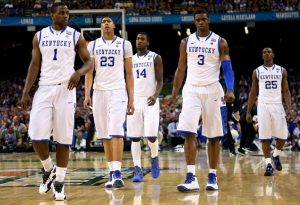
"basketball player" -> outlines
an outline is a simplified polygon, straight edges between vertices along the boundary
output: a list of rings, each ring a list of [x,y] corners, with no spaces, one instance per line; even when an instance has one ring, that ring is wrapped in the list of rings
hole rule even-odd
[[[96,130],[98,138],[103,141],[105,154],[108,162],[109,172],[110,170],[109,180],[105,185],[106,188],[120,188],[124,186],[121,174],[121,164],[123,153],[123,143],[124,131],[123,127],[126,117],[126,110],[128,115],[132,115],[134,112],[134,98],[133,94],[134,88],[134,83],[132,71],[132,46],[130,42],[122,38],[115,36],[114,31],[115,25],[112,19],[108,17],[104,17],[101,22],[102,37],[99,38],[89,43],[88,49],[95,65],[96,73],[93,88],[93,111]],[[85,100],[84,105],[87,107],[91,105],[91,99],[90,94],[93,78],[93,72],[91,71],[85,76]],[[124,76],[124,68],[125,66],[126,82]]]
[[[133,57],[134,90],[135,108],[135,114],[127,116],[127,136],[132,139],[131,150],[135,169],[133,178],[132,179],[133,182],[141,182],[143,179],[143,172],[141,168],[141,147],[140,143],[141,137],[147,138],[151,153],[151,172],[153,178],[158,178],[160,173],[158,154],[158,150],[159,146],[158,141],[159,117],[159,104],[158,97],[163,85],[163,65],[161,56],[152,51],[148,50],[149,42],[149,35],[144,32],[139,32],[136,38],[136,44],[137,52]]]
[[[180,48],[180,53],[178,66],[175,74],[172,93],[172,101],[174,101],[181,87],[187,68],[187,78],[182,92],[183,100],[182,111],[179,118],[179,124],[177,129],[180,134],[185,137],[184,148],[187,167],[187,173],[185,182],[177,186],[178,191],[186,192],[187,191],[199,190],[199,185],[195,174],[196,170],[195,166],[196,158],[196,142],[195,137],[200,116],[202,116],[203,122],[203,135],[207,137],[209,141],[208,146],[209,171],[206,190],[218,190],[216,170],[218,162],[220,145],[219,140],[224,135],[222,125],[222,120],[220,107],[223,99],[227,102],[233,102],[235,98],[233,90],[234,86],[234,75],[229,54],[229,48],[225,39],[210,31],[209,25],[210,21],[208,13],[204,10],[197,10],[194,15],[194,21],[197,31],[181,41]],[[227,89],[225,96],[222,98],[224,94],[221,84],[219,82],[220,65],[223,69],[225,82]]]
[[[248,123],[252,122],[251,110],[256,100],[257,92],[258,96],[257,110],[259,139],[261,139],[263,152],[264,154],[266,167],[265,176],[274,176],[273,169],[271,162],[271,158],[272,157],[275,167],[279,172],[283,169],[279,157],[282,149],[288,136],[287,121],[286,123],[285,112],[282,102],[282,96],[288,112],[291,112],[291,96],[288,85],[288,78],[286,69],[285,69],[280,66],[273,63],[274,55],[272,48],[266,47],[262,51],[262,57],[264,61],[264,64],[254,70],[252,76],[252,86],[249,95],[246,119]],[[271,156],[270,149],[270,143],[273,136],[276,140],[276,147]]]
[[[92,63],[86,45],[84,38],[76,31],[72,28],[68,27],[69,13],[68,7],[63,3],[54,3],[51,9],[52,25],[37,32],[33,39],[32,59],[30,63],[21,101],[23,108],[26,108],[29,100],[29,92],[40,70],[39,87],[35,94],[30,115],[29,132],[33,145],[35,151],[38,155],[43,165],[43,175],[39,190],[41,194],[48,193],[54,181],[54,200],[65,200],[66,196],[64,193],[64,180],[67,169],[69,154],[69,148],[72,144],[74,121],[74,115],[76,103],[76,87],[82,75],[92,69]],[[48,142],[52,134],[56,144],[56,158],[57,164],[55,167],[49,155]],[[74,64],[76,49],[84,63],[81,69],[74,72]]]

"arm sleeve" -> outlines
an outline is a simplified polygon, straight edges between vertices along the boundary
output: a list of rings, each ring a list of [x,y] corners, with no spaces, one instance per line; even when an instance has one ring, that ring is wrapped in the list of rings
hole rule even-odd
[[[230,60],[225,60],[221,62],[223,70],[224,76],[224,78],[227,90],[233,90],[234,88],[234,73],[232,69],[232,65]]]

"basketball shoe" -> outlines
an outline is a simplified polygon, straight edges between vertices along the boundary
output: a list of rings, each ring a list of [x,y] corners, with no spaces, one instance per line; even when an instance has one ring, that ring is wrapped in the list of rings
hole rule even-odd
[[[112,187],[112,179],[113,171],[110,171],[108,180],[105,184],[105,188],[107,189],[111,189]]]
[[[63,201],[67,199],[65,194],[64,193],[64,182],[60,182],[56,181],[54,182],[53,191],[53,197],[55,201]]]
[[[264,174],[264,176],[273,176],[274,175],[273,170],[273,168],[271,164],[269,163],[266,168],[266,170]]]
[[[151,173],[153,178],[158,178],[160,174],[160,170],[159,163],[158,155],[157,157],[151,158]]]
[[[208,176],[207,184],[206,186],[206,190],[218,190],[217,178],[216,174],[213,173],[209,173]]]
[[[44,168],[42,168],[42,174],[43,172],[42,181],[39,187],[39,193],[41,194],[45,194],[51,189],[54,179],[55,181],[56,175],[56,166],[52,166],[54,167],[50,170],[52,171],[46,172]]]
[[[282,166],[280,161],[279,156],[274,157],[272,153],[272,157],[275,167],[276,170],[281,171],[282,170]]]
[[[191,173],[187,173],[186,176],[185,182],[181,184],[180,183],[177,187],[177,190],[181,192],[198,191],[199,189],[199,185],[197,179],[197,177]]]
[[[133,167],[135,168],[134,174],[132,180],[132,182],[142,182],[143,180],[143,173],[142,169],[138,166]]]
[[[112,187],[115,188],[120,188],[124,186],[124,181],[122,179],[121,172],[119,170],[115,170],[113,173],[112,178]]]

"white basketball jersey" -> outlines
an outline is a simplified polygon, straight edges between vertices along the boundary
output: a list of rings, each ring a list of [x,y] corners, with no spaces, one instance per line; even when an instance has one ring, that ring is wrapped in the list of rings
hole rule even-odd
[[[127,58],[132,57],[132,46],[130,42],[122,38],[116,36],[112,41],[107,41],[102,37],[95,40],[89,43],[88,48],[91,56],[95,58],[95,64],[96,74],[93,87],[95,89],[102,90],[106,90],[125,89],[126,87],[124,75],[124,59]]]
[[[155,92],[156,88],[156,84],[155,71],[154,62],[157,55],[157,54],[151,51],[149,51],[144,55],[139,57],[136,53],[133,57],[133,66],[132,66],[134,78],[134,95],[144,97],[148,97],[152,96]]]
[[[259,88],[258,103],[282,103],[282,99],[281,88],[283,73],[283,69],[282,67],[275,64],[273,66],[269,68],[264,66],[264,65],[261,66],[256,69],[257,78],[259,82]]]
[[[74,72],[74,62],[76,54],[75,48],[79,37],[81,34],[72,28],[67,26],[62,31],[56,31],[50,26],[43,29],[36,34],[38,39],[40,51],[41,51],[42,57],[41,72],[39,82],[40,85],[51,85],[60,83],[67,82],[71,76]]]
[[[199,86],[203,86],[211,84],[219,81],[219,78],[221,62],[219,57],[220,55],[220,43],[221,37],[211,31],[207,37],[200,37],[196,32],[189,36],[186,40],[187,64],[187,76],[186,83],[193,85]]]

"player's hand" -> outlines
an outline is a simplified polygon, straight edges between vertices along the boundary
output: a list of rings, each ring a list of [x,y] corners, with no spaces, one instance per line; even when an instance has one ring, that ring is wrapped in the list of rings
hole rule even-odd
[[[89,109],[91,106],[92,105],[91,98],[90,96],[86,97],[85,96],[84,103],[84,108]]]
[[[68,84],[68,89],[71,90],[77,86],[80,80],[80,74],[78,72],[74,72],[70,78]]]
[[[152,106],[156,103],[157,97],[156,96],[152,96],[147,99],[147,104],[148,106]]]
[[[235,96],[233,90],[227,90],[225,95],[224,98],[225,102],[229,103],[233,103],[235,99]]]
[[[134,105],[134,103],[129,101],[128,103],[127,110],[127,115],[133,115],[135,110]]]
[[[22,109],[26,110],[29,103],[30,99],[29,93],[23,93],[22,96],[20,104],[21,104]]]
[[[246,119],[247,123],[252,123],[252,118],[251,113],[246,113]]]

